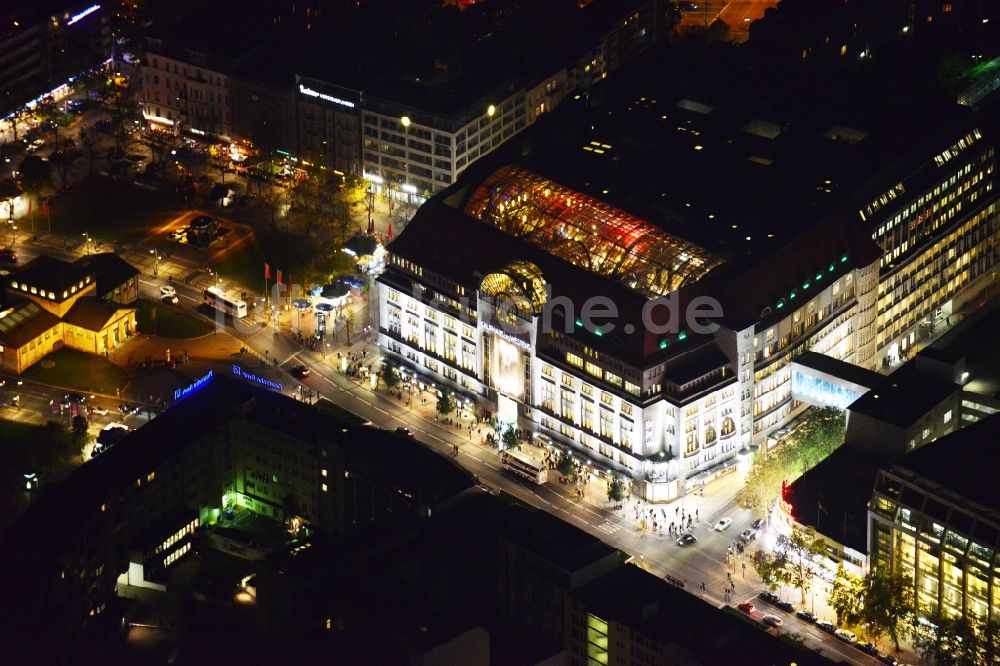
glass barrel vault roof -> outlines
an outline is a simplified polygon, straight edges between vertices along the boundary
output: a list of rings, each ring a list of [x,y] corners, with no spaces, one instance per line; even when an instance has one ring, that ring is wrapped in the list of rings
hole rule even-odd
[[[508,165],[491,174],[473,191],[465,207],[465,213],[481,221],[489,223],[509,234],[527,241],[551,254],[599,275],[612,279],[650,298],[662,296],[699,280],[723,263],[722,259],[695,244],[673,236],[646,221],[592,197],[569,189],[523,168]]]

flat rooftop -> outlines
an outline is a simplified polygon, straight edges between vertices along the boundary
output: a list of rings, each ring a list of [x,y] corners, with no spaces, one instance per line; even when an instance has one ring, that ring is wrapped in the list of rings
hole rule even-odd
[[[798,364],[825,374],[845,380],[863,387],[871,387],[877,385],[883,381],[885,376],[871,370],[817,352],[807,351],[794,358],[793,364]]]
[[[931,378],[918,372],[916,359],[912,359],[891,374],[883,377],[879,383],[871,387],[869,391],[860,397],[848,407],[850,412],[864,414],[870,417],[904,428],[909,427],[950,396],[962,389],[960,385]]]
[[[819,533],[861,553],[867,552],[867,506],[872,496],[878,470],[887,464],[887,459],[867,451],[842,445],[830,455],[789,485],[784,498],[792,507],[793,516],[799,524],[812,527]]]
[[[891,87],[862,71],[839,77],[793,76],[783,68],[768,68],[740,49],[668,45],[650,50],[578,99],[568,99],[558,113],[511,152],[526,153],[525,166],[575,190],[600,198],[653,222],[669,232],[724,256],[771,252],[810,224],[843,209],[857,224],[859,208],[901,178],[935,153],[928,149],[911,156],[911,150],[926,141],[944,148],[962,133],[959,129],[973,122],[973,114],[950,99],[923,92],[928,87],[910,79]],[[899,168],[893,179],[889,166]]]
[[[930,482],[968,499],[993,512],[1000,511],[1000,486],[997,482],[994,463],[1000,453],[1000,413],[991,416],[938,439],[907,454],[892,464],[893,470],[909,470]]]

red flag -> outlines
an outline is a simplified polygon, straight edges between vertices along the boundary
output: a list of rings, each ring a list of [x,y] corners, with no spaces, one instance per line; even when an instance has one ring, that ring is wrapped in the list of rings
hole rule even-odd
[[[276,280],[277,284],[282,284],[282,274],[280,269],[279,268],[276,272]]]
[[[269,280],[271,277],[270,267],[268,263],[265,262],[264,270],[264,274],[265,280]]]
[[[393,228],[391,222],[388,226],[387,237],[390,241],[393,237]]]

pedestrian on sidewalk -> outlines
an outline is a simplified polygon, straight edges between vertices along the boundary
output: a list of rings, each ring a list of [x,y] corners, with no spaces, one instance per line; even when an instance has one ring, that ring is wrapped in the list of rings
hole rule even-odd
[[[701,583],[701,589],[703,592],[706,591],[706,586],[703,580]]]
[[[699,518],[699,511],[697,508],[695,514],[695,519],[698,520]]]

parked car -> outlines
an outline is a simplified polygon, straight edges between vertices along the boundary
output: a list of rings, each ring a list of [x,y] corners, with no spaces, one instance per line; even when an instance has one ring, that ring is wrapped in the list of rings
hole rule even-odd
[[[856,644],[856,648],[867,654],[874,657],[879,657],[879,651],[873,643],[867,642],[861,642]]]
[[[817,623],[817,617],[812,613],[805,610],[801,610],[796,613],[797,617],[806,622],[811,623]]]
[[[732,523],[732,519],[728,517],[724,517],[715,524],[714,529],[718,531],[723,531],[729,528]]]
[[[161,296],[167,297],[170,296],[176,296],[176,289],[172,286],[161,286],[160,289]]]
[[[395,431],[397,433],[409,437],[414,437],[414,434],[412,430],[406,427],[397,427]]]
[[[42,139],[34,139],[26,148],[27,152],[34,152],[41,148],[46,142]]]
[[[832,633],[839,639],[845,642],[853,644],[857,642],[857,638],[856,634],[848,630],[844,629],[837,629]]]
[[[99,415],[104,416],[108,414],[108,410],[104,407],[96,405],[92,407],[93,413]]]
[[[745,543],[755,540],[757,536],[757,530],[749,528],[740,533],[740,539]]]
[[[170,296],[165,295],[161,297],[161,302],[165,304],[176,304],[180,301],[176,295]]]
[[[886,653],[880,653],[877,657],[879,661],[890,666],[899,666],[900,662],[894,657]]]
[[[83,404],[86,399],[84,396],[77,393],[69,393],[64,396],[64,401],[67,403]]]
[[[752,602],[748,601],[739,604],[737,608],[747,614],[751,614],[755,611],[755,607]]]
[[[758,594],[758,598],[770,604],[776,604],[779,600],[778,596],[774,593],[768,590],[764,590]]]
[[[778,608],[786,612],[792,613],[796,610],[794,606],[790,601],[778,600],[775,604]]]
[[[763,623],[771,627],[780,627],[782,624],[782,619],[774,615],[765,615],[762,619]]]
[[[680,546],[687,546],[693,544],[697,541],[696,537],[692,534],[688,533],[683,535],[677,539],[677,544]]]
[[[758,530],[764,527],[766,523],[766,520],[762,518],[757,518],[759,519],[754,520],[751,527]]]
[[[827,633],[834,634],[837,630],[836,625],[830,622],[826,621],[817,621],[816,624],[817,628]]]

